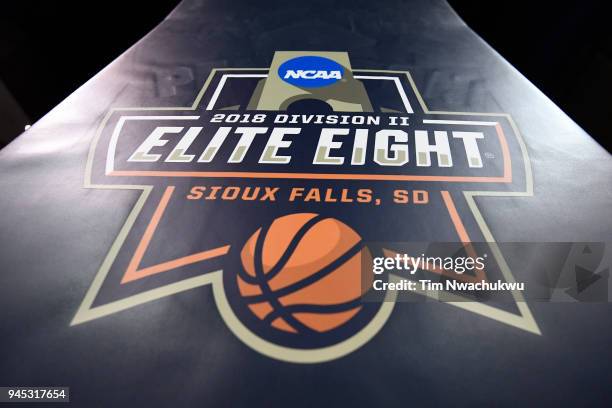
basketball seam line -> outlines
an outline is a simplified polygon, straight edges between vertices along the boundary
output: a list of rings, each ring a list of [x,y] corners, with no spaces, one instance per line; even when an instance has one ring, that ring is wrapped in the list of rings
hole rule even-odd
[[[268,281],[280,272],[293,253],[295,249],[302,239],[311,228],[320,221],[326,218],[320,215],[316,215],[305,223],[304,223],[296,233],[283,253],[277,262],[269,272],[264,274]],[[257,276],[253,277],[240,268],[238,275],[247,283],[258,285],[260,283]],[[265,243],[265,235],[261,228],[259,230],[259,235],[255,241],[263,240]]]
[[[344,312],[361,306],[361,296],[358,296],[357,298],[347,302],[338,304],[323,305],[307,304],[298,304],[290,305],[283,307],[290,313],[309,313],[330,314]],[[275,310],[268,314],[263,321],[269,324],[278,317],[278,312]]]
[[[309,286],[314,283],[325,277],[350,260],[364,248],[364,241],[360,241],[335,260],[317,272],[300,281],[271,292],[272,295],[275,295],[276,299],[290,294],[305,287]],[[245,299],[249,300],[249,303],[256,303],[267,300],[261,295],[255,295],[251,296],[245,296]]]
[[[261,228],[260,239],[256,240],[254,255],[254,268],[256,277],[258,280],[258,284],[262,292],[262,297],[266,297],[271,306],[273,310],[279,310],[280,316],[288,325],[298,332],[303,333],[305,332],[311,334],[316,332],[302,323],[285,310],[283,305],[279,301],[270,288],[265,276],[263,269],[262,257],[263,255],[263,247],[265,239],[271,225]]]
[[[265,276],[268,282],[275,277],[284,267],[305,235],[317,224],[327,218],[321,215],[317,215],[306,222],[298,231],[287,247],[278,261]]]

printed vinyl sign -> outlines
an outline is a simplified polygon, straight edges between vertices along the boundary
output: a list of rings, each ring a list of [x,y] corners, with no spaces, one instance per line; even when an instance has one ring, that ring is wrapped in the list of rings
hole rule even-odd
[[[384,302],[362,301],[361,262],[381,250],[367,245],[371,242],[488,242],[491,261],[502,280],[513,281],[512,275],[478,207],[477,196],[531,196],[533,190],[528,154],[510,115],[493,113],[430,112],[407,72],[352,70],[347,52],[277,52],[269,69],[214,69],[191,107],[113,109],[105,118],[91,147],[85,177],[85,188],[141,191],[73,320],[73,326],[104,317],[179,292],[205,286],[201,296],[213,295],[218,311],[231,331],[251,348],[274,359],[311,364],[338,358],[359,348],[379,333],[396,306],[395,293],[388,292]],[[513,293],[513,308],[506,310],[471,301],[448,304],[539,335],[539,329],[520,293]],[[463,274],[462,279],[469,281],[488,279],[487,274]],[[385,279],[400,279],[391,273]]]

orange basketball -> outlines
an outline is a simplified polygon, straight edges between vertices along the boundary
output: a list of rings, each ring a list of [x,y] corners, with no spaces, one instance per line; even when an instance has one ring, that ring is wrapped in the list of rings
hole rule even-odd
[[[361,308],[359,303],[362,292],[361,257],[371,260],[370,252],[363,245],[361,237],[347,225],[333,218],[327,218],[311,213],[298,213],[277,218],[267,229],[260,228],[248,239],[241,252],[241,259],[245,274],[238,274],[237,279],[239,292],[248,303],[249,308],[255,316],[279,330],[294,333],[306,331],[325,332],[343,325],[356,315]]]

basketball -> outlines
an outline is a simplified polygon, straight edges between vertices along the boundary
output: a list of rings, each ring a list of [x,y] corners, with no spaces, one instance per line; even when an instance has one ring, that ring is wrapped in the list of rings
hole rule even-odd
[[[353,318],[361,310],[360,299],[362,292],[362,276],[361,271],[362,259],[371,260],[371,255],[358,234],[347,225],[333,218],[328,218],[312,213],[297,213],[276,218],[269,226],[260,228],[248,239],[240,254],[243,269],[237,276],[238,290],[253,314],[265,323],[279,330],[292,333],[327,332],[343,325]]]

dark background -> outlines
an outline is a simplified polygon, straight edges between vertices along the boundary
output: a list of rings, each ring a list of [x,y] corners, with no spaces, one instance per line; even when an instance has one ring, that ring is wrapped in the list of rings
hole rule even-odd
[[[153,28],[178,4],[179,0],[157,0],[153,2],[132,2],[108,0],[101,2],[16,2],[0,6],[0,148],[23,131],[25,125],[33,123]],[[582,127],[610,151],[609,123],[612,117],[612,104],[609,99],[612,94],[612,30],[606,18],[603,2],[589,0],[561,2],[495,1],[448,0],[467,24],[472,28],[578,123]]]

